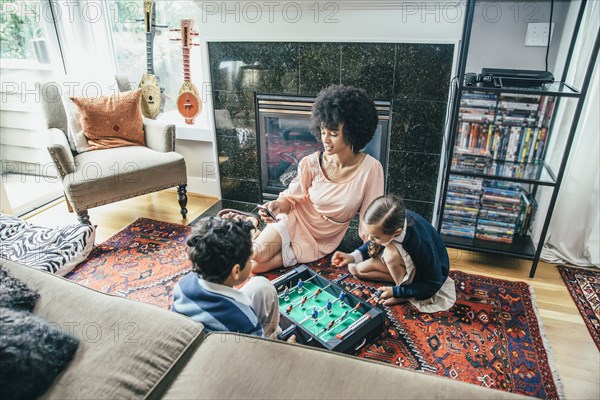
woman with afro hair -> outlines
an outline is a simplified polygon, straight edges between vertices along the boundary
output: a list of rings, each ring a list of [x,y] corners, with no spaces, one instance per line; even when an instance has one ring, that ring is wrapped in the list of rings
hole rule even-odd
[[[264,204],[277,218],[269,217],[263,209],[259,211],[260,217],[268,223],[265,228],[255,240],[252,273],[262,273],[276,268],[314,261],[334,251],[340,244],[352,219],[359,210],[361,219],[368,205],[376,198],[383,195],[384,185],[383,168],[378,160],[361,151],[373,138],[378,124],[378,117],[374,103],[363,90],[348,86],[332,85],[320,92],[312,108],[311,131],[318,141],[322,143],[323,149],[303,158],[299,163],[297,176],[277,199]],[[366,240],[366,233],[361,221],[358,229],[360,237]]]

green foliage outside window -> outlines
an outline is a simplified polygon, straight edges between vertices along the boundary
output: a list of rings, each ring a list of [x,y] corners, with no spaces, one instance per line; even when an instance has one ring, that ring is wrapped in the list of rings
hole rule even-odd
[[[1,40],[0,49],[0,58],[5,59],[27,59],[33,57],[33,53],[30,43],[30,39],[44,36],[43,30],[40,24],[38,11],[40,6],[37,2],[29,1],[16,2],[13,0],[0,0],[0,8],[1,12],[0,23],[0,36]]]

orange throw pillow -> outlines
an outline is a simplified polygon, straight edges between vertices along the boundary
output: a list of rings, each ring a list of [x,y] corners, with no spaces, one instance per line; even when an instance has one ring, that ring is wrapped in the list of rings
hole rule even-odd
[[[137,145],[145,145],[141,104],[142,89],[121,93],[113,96],[104,96],[92,98],[78,97],[70,97],[78,109],[80,114],[82,129],[89,143],[89,150],[94,150]]]

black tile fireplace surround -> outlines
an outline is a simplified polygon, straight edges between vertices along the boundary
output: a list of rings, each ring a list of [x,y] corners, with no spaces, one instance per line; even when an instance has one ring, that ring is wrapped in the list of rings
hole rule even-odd
[[[345,84],[363,88],[373,99],[388,99],[392,102],[386,184],[387,192],[396,194],[405,199],[406,206],[432,220],[437,185],[454,49],[453,44],[377,43],[235,42],[208,42],[209,59],[215,115],[216,137],[222,199],[208,214],[215,214],[218,208],[236,208],[249,211],[258,203],[269,200],[264,198],[259,165],[260,143],[255,97],[256,93],[292,96],[313,97],[323,88],[331,84]],[[347,237],[357,240],[357,221],[353,221]],[[302,132],[292,132],[296,139],[304,139]]]

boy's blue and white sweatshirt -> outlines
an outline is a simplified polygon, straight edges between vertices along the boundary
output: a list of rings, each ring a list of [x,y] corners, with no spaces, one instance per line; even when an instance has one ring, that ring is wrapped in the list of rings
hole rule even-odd
[[[209,282],[201,278],[195,272],[190,272],[177,283],[174,290],[174,300],[171,310],[189,317],[203,324],[207,332],[220,331],[236,332],[263,337],[263,330],[253,309],[249,298],[243,293],[236,289],[220,284]]]

